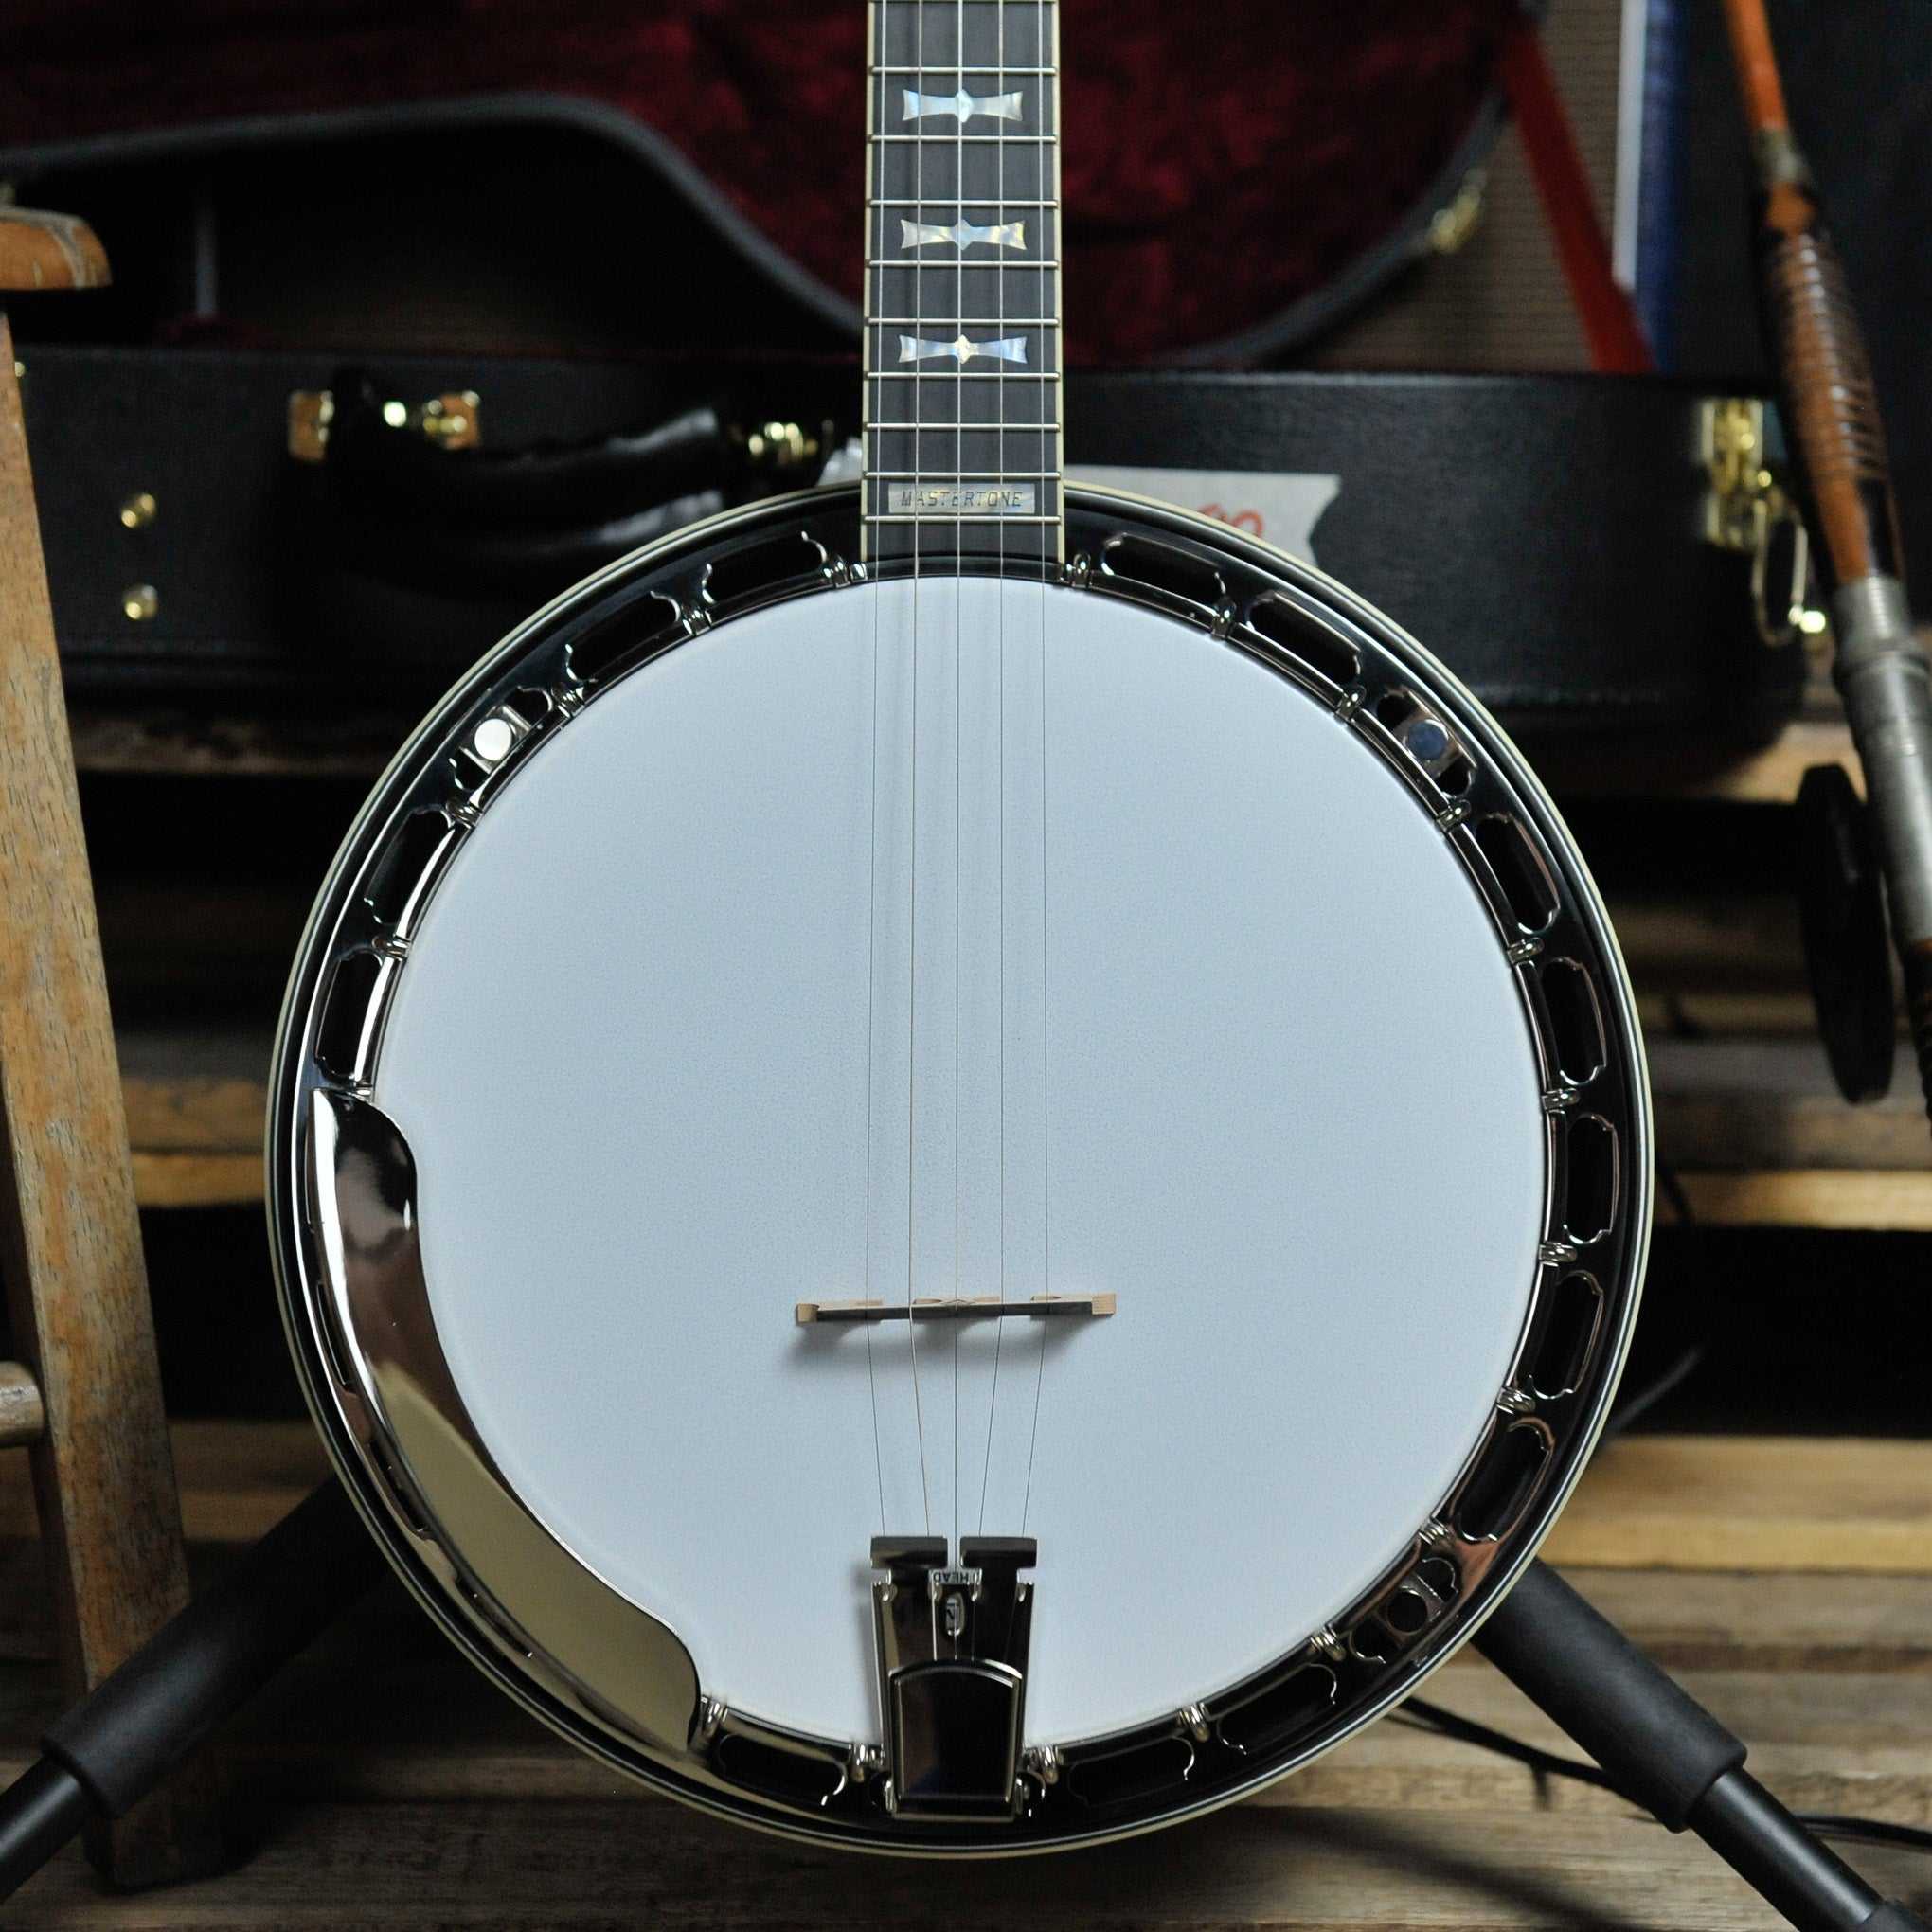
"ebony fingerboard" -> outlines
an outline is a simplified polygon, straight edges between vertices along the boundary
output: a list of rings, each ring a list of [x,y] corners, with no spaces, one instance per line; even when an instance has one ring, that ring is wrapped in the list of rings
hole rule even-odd
[[[1063,554],[1057,0],[871,0],[865,452],[868,557],[945,562],[965,554],[998,556],[1019,564],[1057,563]]]

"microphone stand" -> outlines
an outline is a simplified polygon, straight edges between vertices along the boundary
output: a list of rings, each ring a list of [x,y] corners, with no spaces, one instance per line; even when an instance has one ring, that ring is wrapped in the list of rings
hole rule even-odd
[[[1881,853],[1893,940],[1904,973],[1911,1029],[1928,1108],[1932,1113],[1932,664],[1913,631],[1904,581],[1898,518],[1868,352],[1811,172],[1793,137],[1762,0],[1724,0],[1735,64],[1751,134],[1759,188],[1760,293],[1814,529],[1830,585],[1835,649],[1834,672],[1861,760]]]

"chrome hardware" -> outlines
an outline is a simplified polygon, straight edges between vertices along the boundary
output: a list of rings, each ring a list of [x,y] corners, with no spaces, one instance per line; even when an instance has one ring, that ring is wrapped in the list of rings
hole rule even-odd
[[[382,404],[382,420],[391,429],[413,429],[438,447],[450,450],[472,448],[480,443],[480,399],[475,391],[445,392],[413,407],[395,399]],[[313,463],[324,461],[336,407],[332,392],[296,390],[290,394],[287,406],[286,446],[288,455],[295,460]]]
[[[892,514],[956,515],[980,518],[1035,514],[1037,506],[1035,485],[1029,483],[959,484],[956,483],[919,484],[894,483],[887,487],[887,509]]]
[[[1214,552],[1223,585],[1182,617],[1203,637],[1220,602],[1292,598],[1312,618],[1309,638],[1239,635],[1239,647],[1323,699],[1354,683],[1345,718],[1389,692],[1405,692],[1450,726],[1474,770],[1452,802],[1422,786],[1397,727],[1363,732],[1433,823],[1459,804],[1477,827],[1501,814],[1517,826],[1555,896],[1538,951],[1580,965],[1603,1033],[1587,1092],[1618,1129],[1612,1226],[1590,1245],[1600,1307],[1560,1374],[1535,1378],[1535,1347],[1580,1250],[1562,1235],[1560,1191],[1545,1225],[1511,1386],[1547,1386],[1530,1415],[1498,1409],[1471,1467],[1499,1497],[1483,1536],[1459,1522],[1468,1477],[1434,1500],[1408,1550],[1318,1632],[1236,1686],[1200,1690],[1211,1735],[1195,1739],[1181,1709],[1136,1732],[1027,1746],[1015,1758],[1019,1793],[949,1815],[899,1799],[888,1734],[804,1738],[702,1695],[695,1667],[674,1632],[616,1598],[533,1522],[486,1458],[440,1355],[418,1257],[413,1172],[399,1134],[371,1105],[384,999],[409,964],[383,943],[432,903],[441,855],[377,918],[368,893],[402,826],[432,810],[458,828],[477,823],[523,757],[523,743],[487,770],[467,750],[478,724],[537,690],[552,701],[537,735],[548,739],[618,682],[613,671],[709,627],[698,585],[726,547],[803,534],[826,565],[799,580],[807,596],[834,588],[833,561],[856,543],[856,491],[746,508],[616,567],[530,628],[518,649],[473,670],[432,730],[402,758],[337,870],[303,958],[274,1118],[280,1152],[268,1172],[291,1320],[331,1448],[392,1554],[444,1608],[475,1662],[513,1691],[537,1690],[563,1730],[631,1774],[734,1817],[886,1850],[993,1851],[1110,1837],[1255,1787],[1351,1732],[1430,1670],[1517,1569],[1574,1478],[1627,1332],[1650,1198],[1635,1022],[1592,898],[1534,781],[1401,636],[1313,573],[1233,544]],[[1046,580],[1169,610],[1157,593],[1093,563],[1124,531],[1174,545],[1206,543],[1191,518],[1070,491],[1068,557]],[[934,1596],[929,1572],[948,1569],[944,1547],[903,1605],[921,1649],[899,1660],[951,1661],[987,1629],[985,1563],[977,1600],[954,1578]],[[344,1013],[355,1041],[323,1068],[315,1046],[336,965],[360,952],[382,963],[384,980]],[[577,682],[570,641],[600,609],[634,641]],[[1498,893],[1479,838],[1456,836],[1445,847],[1497,907],[1497,954],[1522,934]],[[1553,1094],[1566,1087],[1549,1015],[1523,975],[1525,1018]],[[1530,1477],[1529,1500],[1504,1512],[1512,1443],[1552,1444]],[[1095,1804],[1114,1765],[1143,1750],[1146,1784],[1115,1807]],[[875,1634],[908,1596],[888,1578],[874,1590]],[[1404,1588],[1418,1581],[1446,1605],[1418,1628]],[[957,1637],[946,1639],[946,1597],[957,1594]]]
[[[1450,728],[1432,712],[1419,707],[1398,726],[1396,737],[1412,758],[1433,776],[1438,776],[1462,755],[1461,748]]]
[[[1503,1412],[1514,1416],[1523,1416],[1532,1413],[1536,1405],[1534,1397],[1520,1388],[1506,1387],[1497,1395],[1496,1407]]]
[[[510,703],[499,704],[473,726],[460,744],[461,757],[473,767],[480,771],[486,779],[496,773],[537,726]]]
[[[474,390],[447,392],[425,402],[405,414],[404,424],[442,449],[455,450],[475,447],[480,441],[480,399]]]
[[[1507,947],[1505,957],[1511,965],[1523,965],[1532,961],[1540,956],[1544,948],[1543,939],[1531,936],[1518,940]]]
[[[1211,1726],[1202,1704],[1195,1703],[1185,1707],[1176,1713],[1176,1725],[1197,1742],[1204,1743],[1209,1738]]]
[[[1473,235],[1483,210],[1487,183],[1487,168],[1476,167],[1465,176],[1454,198],[1431,216],[1428,230],[1429,246],[1436,254],[1446,257],[1458,253]]]
[[[1437,814],[1437,824],[1444,832],[1453,831],[1465,822],[1471,813],[1467,799],[1458,799],[1453,801]]]
[[[1705,501],[1705,538],[1714,546],[1749,555],[1754,618],[1762,640],[1769,647],[1781,648],[1798,637],[1820,636],[1829,625],[1826,614],[1809,604],[1810,566],[1808,531],[1801,516],[1780,481],[1774,441],[1775,420],[1762,399],[1711,397],[1700,404],[1699,455],[1710,476],[1710,488]],[[1772,547],[1781,527],[1791,532],[1791,572],[1780,613],[1774,615],[1768,584]]]
[[[1545,1091],[1541,1098],[1542,1110],[1547,1117],[1561,1115],[1577,1102],[1581,1096],[1579,1090],[1566,1084]]]
[[[819,458],[832,434],[832,424],[823,424],[815,434],[796,421],[770,420],[747,432],[734,432],[734,437],[741,437],[744,456],[752,469],[788,477]]]
[[[289,456],[299,461],[318,463],[324,460],[330,430],[334,416],[334,400],[331,392],[296,390],[289,395],[287,408],[286,446]]]
[[[795,1317],[798,1326],[819,1323],[878,1323],[891,1321],[959,1321],[1026,1317],[1038,1319],[1073,1316],[1110,1317],[1116,1313],[1116,1296],[1110,1293],[1081,1296],[1041,1296],[1023,1300],[1003,1300],[996,1297],[962,1298],[916,1298],[909,1303],[890,1303],[869,1300],[821,1303],[802,1301],[796,1305]]]
[[[1335,707],[1334,714],[1339,721],[1345,724],[1352,723],[1368,701],[1368,694],[1366,687],[1360,684],[1353,684],[1345,689]]]
[[[473,733],[468,748],[472,756],[487,766],[493,767],[500,762],[513,745],[516,738],[514,727],[501,715],[494,715],[484,720]]]
[[[414,1560],[438,1559],[438,1574],[478,1617],[495,1645],[562,1688],[588,1678],[601,1682],[603,1708],[617,1715],[621,1734],[673,1750],[729,1713],[700,1690],[689,1655],[671,1628],[622,1599],[578,1563],[516,1500],[486,1448],[455,1383],[433,1321],[426,1319],[415,1157],[397,1125],[359,1092],[317,1087],[305,1103],[305,1164],[328,1315],[323,1373],[362,1442],[373,1444],[380,1509],[402,1526]],[[460,1570],[444,1550],[444,1514],[464,1525]]]
[[[883,1708],[886,1717],[887,1805],[898,1816],[921,1819],[973,1821],[1017,1816],[1023,1793],[1018,1780],[1032,1588],[1018,1573],[1035,1566],[1037,1546],[1029,1538],[962,1537],[957,1567],[948,1566],[948,1542],[942,1537],[878,1537],[871,1543],[871,1565],[887,1572],[887,1581],[874,1585],[874,1616]]]

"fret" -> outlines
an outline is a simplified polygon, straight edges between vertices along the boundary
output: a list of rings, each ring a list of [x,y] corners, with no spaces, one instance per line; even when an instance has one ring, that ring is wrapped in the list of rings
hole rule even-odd
[[[1058,208],[1057,199],[973,196],[965,198],[968,207],[998,208],[1002,207]],[[957,200],[952,196],[930,195],[920,197],[877,197],[872,205],[877,207],[922,207],[935,206],[942,200]]]
[[[1013,256],[1003,260],[995,258],[980,258],[962,263],[956,259],[921,260],[913,257],[869,258],[866,264],[868,268],[932,274],[942,271],[957,272],[962,266],[968,269],[995,271],[1030,269],[1057,272],[1063,264],[1056,259],[1040,259]]]
[[[967,381],[1001,382],[1015,385],[1029,382],[1048,384],[1059,384],[1059,372],[1035,369],[1018,370],[972,370],[961,368],[939,368],[924,370],[906,368],[867,370],[868,381],[894,380],[914,383],[927,383]]]
[[[891,332],[917,328],[928,328],[935,320],[943,319],[965,329],[980,328],[1012,330],[1037,329],[1059,330],[1061,323],[1058,317],[1016,314],[997,315],[960,315],[949,311],[943,318],[933,315],[879,314],[871,318],[874,329]]]
[[[959,146],[991,145],[1030,149],[1058,146],[1058,134],[1048,133],[1014,134],[958,134],[944,132],[908,134],[876,133],[868,137],[873,145],[928,145],[952,149]]]
[[[926,76],[930,77],[987,75],[1004,78],[1022,77],[1049,77],[1057,75],[1057,68],[998,62],[969,62],[962,67],[959,63],[929,60],[923,63],[896,63],[876,65],[872,71],[878,76]],[[949,5],[949,0],[939,0],[941,6]]]

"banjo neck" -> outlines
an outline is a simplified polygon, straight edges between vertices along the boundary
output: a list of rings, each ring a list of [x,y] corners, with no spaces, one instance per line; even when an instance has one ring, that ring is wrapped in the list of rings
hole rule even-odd
[[[948,567],[969,553],[1038,574],[1064,557],[1060,276],[1058,0],[870,0],[866,326],[865,338],[865,555]]]

